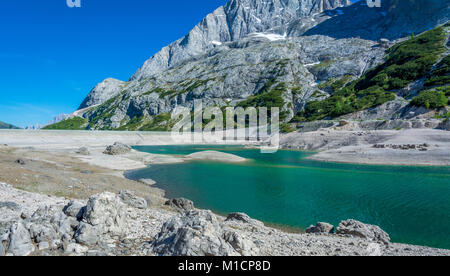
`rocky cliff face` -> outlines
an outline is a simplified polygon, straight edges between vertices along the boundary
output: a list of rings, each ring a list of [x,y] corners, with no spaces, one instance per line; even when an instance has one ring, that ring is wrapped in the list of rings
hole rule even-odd
[[[450,8],[448,1],[444,0],[381,0],[382,4],[380,8],[368,8],[365,1],[361,1],[350,6],[343,8],[336,14],[331,12],[327,13],[328,17],[320,22],[315,28],[306,31],[294,28],[290,35],[311,35],[318,34],[330,36],[336,38],[360,37],[366,39],[373,40],[377,40],[381,38],[386,38],[393,40],[408,36],[414,33],[417,34],[433,28],[438,25],[444,23],[449,20]]]
[[[83,109],[91,106],[101,104],[105,102],[109,99],[115,96],[122,91],[125,83],[122,81],[115,79],[109,78],[100,83],[91,91],[87,97],[80,106],[79,109]]]
[[[232,0],[207,16],[184,37],[164,48],[150,59],[126,82],[108,79],[96,86],[80,106],[81,111],[76,113],[89,120],[88,129],[165,130],[169,125],[170,113],[178,106],[192,107],[194,99],[202,99],[205,105],[232,106],[243,103],[251,96],[269,93],[281,106],[285,122],[290,119],[309,102],[328,98],[332,92],[319,88],[318,83],[340,78],[355,79],[384,60],[386,48],[384,44],[379,44],[377,40],[384,36],[394,39],[425,30],[447,20],[449,5],[444,0],[422,1],[384,1],[381,8],[370,8],[362,1],[352,4],[345,0]],[[412,3],[412,10],[405,8]]]
[[[235,41],[256,32],[273,32],[283,35],[287,30],[287,25],[294,20],[307,17],[321,12],[350,4],[349,0],[272,0],[268,1],[254,0],[231,0],[224,6],[219,8],[207,16],[184,37],[164,48],[150,59],[132,76],[131,80],[146,78],[156,73],[179,64],[188,59],[205,53],[205,51],[223,42]]]

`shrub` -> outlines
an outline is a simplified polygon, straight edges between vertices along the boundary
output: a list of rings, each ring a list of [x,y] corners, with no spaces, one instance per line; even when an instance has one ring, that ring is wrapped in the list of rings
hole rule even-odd
[[[448,99],[444,92],[439,91],[435,90],[425,90],[427,91],[422,91],[419,95],[412,99],[411,103],[409,103],[413,106],[424,107],[428,109],[434,109],[447,106],[448,104]]]

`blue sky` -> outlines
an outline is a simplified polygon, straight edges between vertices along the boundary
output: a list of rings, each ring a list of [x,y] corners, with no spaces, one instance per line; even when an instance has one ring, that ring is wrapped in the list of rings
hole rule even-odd
[[[197,0],[193,1],[179,0],[164,1],[148,0],[81,0],[82,8],[68,8],[65,0],[2,0],[0,8],[0,95],[0,120],[19,126],[25,126],[35,124],[44,124],[58,114],[73,112],[92,88],[103,79],[110,77],[126,80],[151,56],[164,46],[183,36],[205,16],[219,6],[224,4],[227,0]]]

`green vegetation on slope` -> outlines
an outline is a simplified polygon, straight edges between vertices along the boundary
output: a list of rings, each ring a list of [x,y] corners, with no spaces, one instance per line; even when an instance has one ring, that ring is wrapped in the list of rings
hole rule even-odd
[[[119,128],[114,130],[121,131],[170,131],[173,126],[174,126],[175,122],[171,117],[170,113],[163,113],[150,118],[142,116],[138,116],[134,117],[125,125]]]
[[[88,120],[80,117],[73,117],[75,118],[70,118],[62,121],[58,123],[44,127],[43,129],[46,130],[85,130],[88,124]]]
[[[94,129],[97,124],[101,123],[104,125],[110,125],[111,123],[111,118],[114,114],[114,111],[117,107],[115,103],[117,103],[124,99],[126,96],[126,92],[128,91],[123,91],[123,92],[116,96],[110,99],[96,108],[93,117],[90,118],[89,123],[89,129]],[[112,129],[107,127],[102,129],[103,130],[108,130]]]
[[[450,97],[450,86],[445,86],[432,89],[422,91],[419,95],[412,100],[410,104],[413,106],[424,107],[428,109],[434,109],[443,107],[447,106],[449,101],[447,97]]]
[[[395,95],[391,91],[397,89],[403,88],[410,83],[415,80],[425,77],[439,60],[441,56],[446,50],[444,44],[446,40],[446,34],[443,27],[439,27],[400,43],[399,43],[388,50],[386,59],[384,63],[369,71],[359,79],[349,83],[345,87],[339,88],[342,82],[337,84],[333,95],[325,100],[321,101],[315,101],[308,103],[305,109],[296,115],[292,122],[310,121],[333,118],[374,107],[395,99]],[[416,100],[416,104],[428,102],[423,98],[428,98],[429,105],[441,105],[443,101],[440,94],[436,97],[430,98],[430,93],[425,93],[420,100]],[[446,76],[448,60],[444,59],[437,68],[433,71],[435,76]]]
[[[388,90],[400,89],[415,80],[425,77],[435,64],[439,61],[440,57],[446,50],[444,44],[446,40],[446,34],[443,27],[439,27],[395,45],[387,51],[388,56],[383,64],[370,71],[356,84],[355,88],[359,90],[368,88],[376,85]]]
[[[280,120],[282,121],[286,118],[287,114],[281,111],[286,103],[282,97],[283,93],[287,91],[286,84],[282,83],[277,84],[274,88],[275,80],[273,79],[267,81],[265,85],[257,95],[251,96],[242,102],[238,104],[238,107],[248,108],[249,107],[268,107],[268,114],[270,114],[270,109],[273,107],[278,107],[280,110]]]
[[[433,70],[427,78],[426,82],[425,83],[426,86],[445,85],[449,85],[450,83],[450,55],[445,56],[442,60]]]

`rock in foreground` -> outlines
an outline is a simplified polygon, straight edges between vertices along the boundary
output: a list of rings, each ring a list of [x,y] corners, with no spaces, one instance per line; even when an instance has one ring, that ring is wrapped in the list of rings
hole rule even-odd
[[[193,209],[194,209],[194,205],[192,201],[182,198],[175,198],[177,199],[172,199],[165,202],[166,207],[167,206],[170,206],[178,210],[183,211],[189,211]]]
[[[347,220],[341,222],[337,228],[337,234],[344,235],[349,235],[358,237],[376,242],[381,242],[386,244],[390,244],[390,236],[379,227],[374,225],[365,224],[361,222],[354,220]]]
[[[236,232],[225,228],[218,220],[216,216],[209,211],[199,210],[193,210],[188,212],[181,218],[177,217],[166,223],[164,225],[161,231],[154,241],[155,252],[160,255],[167,256],[228,256],[253,255],[258,251],[250,240],[246,240]]]
[[[320,222],[319,222],[315,225],[317,226],[310,226],[306,231],[306,233],[316,233],[329,234],[333,234],[335,229],[334,230],[334,226],[328,223]]]

